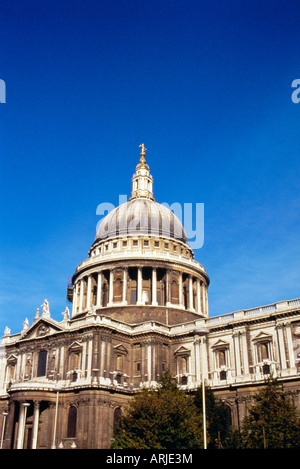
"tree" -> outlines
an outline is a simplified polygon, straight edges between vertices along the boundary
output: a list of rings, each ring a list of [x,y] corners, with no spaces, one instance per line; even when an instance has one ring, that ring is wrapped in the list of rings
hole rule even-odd
[[[225,441],[229,435],[231,426],[231,422],[229,414],[229,410],[227,406],[219,399],[215,397],[209,386],[205,386],[205,395],[206,417],[208,431],[207,431],[209,439],[208,448],[217,448],[224,447]],[[200,387],[195,394],[195,404],[198,410],[199,414],[202,414],[202,390]]]
[[[254,404],[249,410],[249,415],[244,419],[241,437],[242,437],[242,444],[244,448],[268,448],[266,449],[300,447],[300,422],[298,413],[291,399],[290,393],[286,392],[278,381],[271,376],[266,381],[264,388],[254,396]]]
[[[157,389],[143,389],[131,400],[126,411],[114,429],[114,441],[111,446],[112,449],[122,449],[126,448],[137,449],[190,449],[201,448],[203,445],[202,422],[199,416],[192,397],[185,394],[184,391],[180,390],[168,371],[162,375]]]

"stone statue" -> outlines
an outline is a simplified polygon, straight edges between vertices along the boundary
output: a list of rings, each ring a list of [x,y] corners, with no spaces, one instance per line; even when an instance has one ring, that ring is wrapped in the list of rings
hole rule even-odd
[[[45,317],[50,317],[49,304],[49,302],[45,298],[43,305],[41,305],[43,309],[43,311],[42,316]]]
[[[62,313],[64,317],[63,320],[69,320],[70,318],[70,314],[69,309],[70,308],[66,307],[65,311]]]
[[[23,330],[24,330],[28,329],[29,325],[29,322],[27,317],[23,323]]]

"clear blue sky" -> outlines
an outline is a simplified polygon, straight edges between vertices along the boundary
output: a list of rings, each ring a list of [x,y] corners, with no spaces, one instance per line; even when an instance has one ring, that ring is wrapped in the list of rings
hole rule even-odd
[[[292,80],[300,78],[300,1],[180,0],[108,0],[62,1],[12,0],[1,4],[0,45],[0,78],[6,82],[6,103],[0,104],[1,200],[0,336],[7,324],[14,334],[22,329],[25,318],[32,322],[37,308],[48,298],[52,318],[60,321],[66,305],[66,286],[77,265],[85,258],[94,239],[97,221],[96,208],[102,202],[118,203],[119,194],[130,195],[132,175],[139,157],[139,144],[144,142],[147,148],[147,158],[154,180],[154,191],[157,202],[205,203],[205,245],[195,252],[196,259],[205,266],[211,281],[209,292],[210,315],[214,316],[300,296],[300,131],[300,104],[291,102]]]

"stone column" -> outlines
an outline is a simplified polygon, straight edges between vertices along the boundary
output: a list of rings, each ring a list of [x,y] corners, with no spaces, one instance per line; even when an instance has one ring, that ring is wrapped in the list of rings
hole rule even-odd
[[[249,365],[247,349],[246,332],[246,330],[243,330],[241,335],[242,343],[243,361],[244,374],[247,375],[249,374]]]
[[[277,329],[279,348],[279,353],[280,357],[281,369],[286,369],[286,357],[284,344],[283,329],[283,324],[279,324],[277,325]]]
[[[194,342],[195,358],[195,380],[196,384],[200,382],[200,368],[201,364],[200,355],[200,339],[196,339]]]
[[[192,277],[190,274],[189,279],[189,309],[192,310],[193,308],[193,288]]]
[[[201,307],[201,299],[200,284],[200,280],[198,279],[196,280],[197,288],[197,301],[198,313],[201,313],[202,312]]]
[[[192,366],[192,359],[190,354],[188,357],[188,371],[187,369],[188,375],[188,383],[191,384],[192,382],[192,372],[191,374]]]
[[[126,294],[127,292],[127,269],[125,268],[123,272],[123,285],[122,300],[123,304],[127,304]]]
[[[104,337],[101,337],[101,345],[100,362],[100,371],[99,376],[100,374],[100,379],[104,377],[104,365],[105,351],[105,347],[106,341]]]
[[[150,340],[147,344],[147,375],[147,380],[149,383],[151,382],[152,372],[151,360],[152,356],[151,344]]]
[[[205,290],[205,315],[208,316],[209,314],[208,298],[208,296],[207,287]]]
[[[78,299],[77,301],[78,289],[78,284],[77,282],[74,289],[73,287],[73,297],[72,312],[72,316],[76,315],[77,305],[77,303]]]
[[[170,306],[171,304],[170,299],[171,301],[170,294],[170,273],[168,269],[166,271],[166,300],[165,302],[166,306]]]
[[[88,350],[88,355],[87,372],[87,378],[91,378],[92,364],[92,355],[93,343],[93,339],[92,335],[91,338],[89,335]]]
[[[240,352],[239,333],[240,332],[236,332],[233,334],[234,346],[235,363],[236,373],[236,377],[241,375],[241,369]]]
[[[114,277],[113,272],[114,271],[110,270],[109,277],[109,305],[112,305],[113,303],[113,281]]]
[[[205,310],[204,293],[205,293],[204,290],[204,283],[202,280],[200,284],[201,298],[201,310],[203,314],[205,314]]]
[[[83,302],[84,286],[84,281],[82,278],[80,281],[80,299],[79,308],[79,312],[82,312],[83,310]]]
[[[33,424],[32,443],[31,449],[37,449],[38,428],[39,424],[39,414],[40,402],[38,401],[34,401],[34,405]]]
[[[138,267],[137,278],[137,305],[141,305],[142,303],[142,267]]]
[[[293,347],[293,342],[291,328],[291,323],[289,322],[285,324],[287,339],[288,350],[289,358],[289,365],[291,369],[294,369],[296,365],[295,364],[295,357]]]
[[[82,353],[81,370],[81,377],[84,378],[86,377],[86,358],[87,340],[85,336],[83,339]]]
[[[5,431],[5,448],[10,448],[13,442],[12,439],[14,434],[14,430],[16,425],[15,420],[16,405],[15,401],[12,401],[10,405],[8,414],[7,419]]]
[[[182,279],[182,272],[180,272],[179,277],[179,304],[183,309],[183,294],[182,287],[183,289],[182,282],[183,284]]]
[[[86,307],[89,309],[91,305],[91,275],[88,276],[87,285],[87,302]]]
[[[97,307],[101,307],[101,299],[102,283],[102,276],[101,272],[99,273],[98,273],[97,290]]]
[[[158,306],[157,299],[157,270],[158,269],[154,268],[152,270],[152,305],[156,306],[157,304]]]
[[[64,346],[62,343],[60,350],[60,357],[59,374],[59,379],[64,379]]]
[[[26,421],[27,413],[27,407],[31,404],[27,403],[20,403],[19,425],[18,431],[17,442],[17,449],[23,449],[25,432]]]

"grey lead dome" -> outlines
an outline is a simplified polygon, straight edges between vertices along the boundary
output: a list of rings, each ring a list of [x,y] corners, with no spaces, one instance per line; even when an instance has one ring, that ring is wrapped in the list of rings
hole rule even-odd
[[[169,208],[150,199],[140,197],[129,201],[113,209],[101,222],[96,235],[95,241],[122,236],[135,236],[140,235],[171,238],[188,244],[187,236],[180,220]]]

